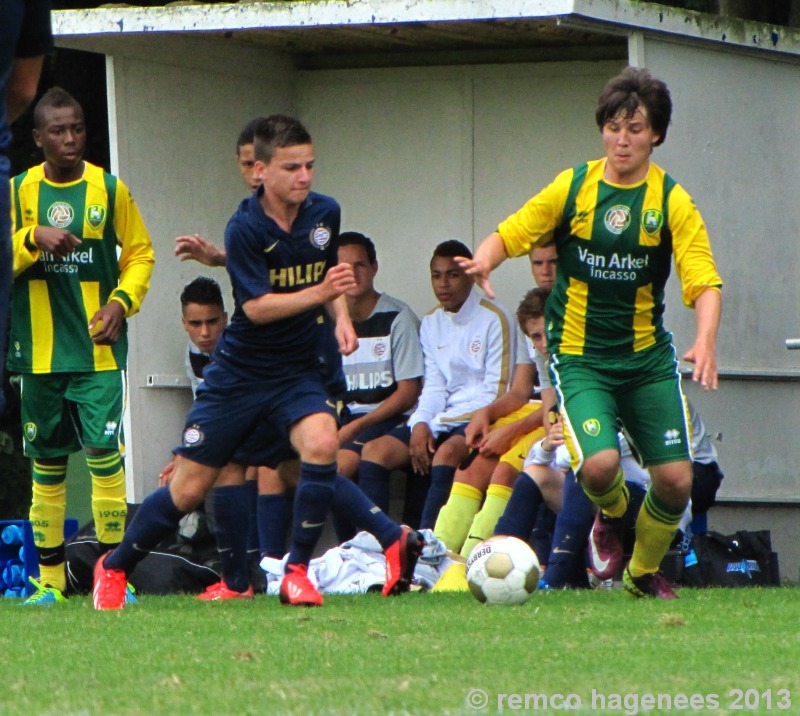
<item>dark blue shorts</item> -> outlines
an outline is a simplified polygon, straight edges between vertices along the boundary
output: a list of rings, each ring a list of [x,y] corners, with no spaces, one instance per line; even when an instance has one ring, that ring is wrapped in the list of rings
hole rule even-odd
[[[402,425],[387,432],[386,434],[399,440],[408,446],[410,443],[411,429],[406,425]],[[458,435],[463,437],[465,434],[466,424],[454,428],[446,432],[440,433],[436,439],[435,444],[437,449],[451,437]]]
[[[283,435],[267,421],[261,421],[234,454],[230,461],[238,464],[248,466],[266,467],[276,469],[281,462],[297,458],[297,454],[292,447],[287,434]]]
[[[278,382],[266,381],[244,382],[234,377],[224,368],[212,362],[204,371],[204,380],[198,390],[195,401],[186,419],[182,444],[174,452],[203,465],[221,468],[236,457],[239,464],[276,466],[284,454],[289,456],[289,432],[292,426],[301,419],[313,414],[326,413],[336,418],[335,404],[329,398],[318,373],[302,373],[292,383],[285,380]]]
[[[351,451],[361,455],[364,444],[390,433],[393,429],[400,428],[404,428],[406,424],[406,420],[405,416],[388,419],[366,428],[358,433],[353,440],[341,445],[341,449]],[[363,414],[354,414],[342,419],[342,424],[345,425],[352,420],[356,419]]]

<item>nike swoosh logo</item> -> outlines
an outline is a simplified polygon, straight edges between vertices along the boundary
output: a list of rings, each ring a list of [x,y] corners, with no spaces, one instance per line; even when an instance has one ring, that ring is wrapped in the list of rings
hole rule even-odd
[[[305,529],[309,529],[323,526],[325,524],[324,522],[316,523],[310,523],[305,520],[303,520],[302,524],[301,522],[301,527]]]
[[[277,241],[267,248],[264,249],[264,253],[268,253],[272,251],[280,242],[281,241]]]
[[[448,344],[444,344],[446,345],[440,345],[442,346],[437,345],[437,350],[441,350],[448,347]]]
[[[365,443],[358,441],[353,441],[353,444],[356,445],[361,446],[363,447]]]
[[[557,548],[553,548],[552,552],[555,554],[572,554],[574,553],[570,550],[564,549],[556,547]]]
[[[589,541],[591,546],[591,559],[592,563],[595,567],[596,571],[603,573],[607,569],[610,559],[605,560],[601,560],[596,547],[594,541],[590,539]]]

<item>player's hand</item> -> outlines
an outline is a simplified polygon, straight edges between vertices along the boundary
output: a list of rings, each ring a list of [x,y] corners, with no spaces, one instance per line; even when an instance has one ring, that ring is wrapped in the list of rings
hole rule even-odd
[[[97,345],[110,345],[115,343],[118,339],[121,333],[125,318],[125,308],[118,300],[111,300],[109,303],[99,309],[90,320],[88,328],[93,342]]]
[[[193,260],[208,266],[226,266],[226,256],[225,252],[219,249],[213,244],[198,234],[178,236],[175,240],[176,244],[174,251],[175,255],[182,261]]]
[[[472,417],[465,428],[465,437],[468,448],[478,449],[485,435],[488,435],[490,426],[488,412],[484,407],[474,412]]]
[[[348,322],[341,324],[337,322],[334,332],[337,340],[340,353],[345,356],[351,355],[358,347],[358,338],[352,324]]]
[[[33,235],[33,241],[40,250],[48,252],[60,258],[66,258],[78,247],[83,243],[80,239],[68,231],[55,227],[36,226]]]
[[[481,442],[479,448],[479,452],[481,456],[489,458],[501,456],[510,449],[515,441],[516,436],[513,425],[506,425],[495,429],[487,433]]]
[[[409,447],[412,468],[416,474],[427,474],[430,470],[432,457],[435,451],[435,442],[429,427],[426,423],[417,423],[412,430]]]
[[[339,428],[338,435],[340,447],[354,439],[357,435],[360,429],[360,420],[354,420]]]
[[[323,301],[326,302],[335,299],[356,286],[355,276],[351,265],[346,263],[339,263],[328,270],[320,287],[323,292]]]
[[[692,377],[694,382],[699,382],[706,391],[718,389],[718,372],[715,351],[707,346],[704,342],[698,341],[691,349],[684,354],[683,360],[694,365]]]
[[[490,278],[491,268],[486,264],[478,260],[464,257],[455,257],[454,260],[464,271],[468,275],[472,276],[477,284],[491,300],[496,297],[489,279]]]
[[[175,465],[175,461],[174,456],[162,469],[158,476],[159,486],[160,487],[167,485],[171,477],[174,470]]]
[[[560,446],[564,444],[565,440],[564,436],[563,423],[559,414],[556,421],[550,425],[549,431],[547,435],[542,441],[542,448],[547,451],[551,451],[555,450]]]

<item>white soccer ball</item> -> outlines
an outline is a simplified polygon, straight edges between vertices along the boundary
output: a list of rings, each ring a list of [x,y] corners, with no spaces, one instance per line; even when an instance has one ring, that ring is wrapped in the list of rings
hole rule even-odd
[[[471,592],[480,602],[491,605],[514,605],[526,603],[537,588],[540,576],[540,566],[536,555],[527,543],[515,537],[496,535],[478,544],[471,553],[467,561],[467,581]]]

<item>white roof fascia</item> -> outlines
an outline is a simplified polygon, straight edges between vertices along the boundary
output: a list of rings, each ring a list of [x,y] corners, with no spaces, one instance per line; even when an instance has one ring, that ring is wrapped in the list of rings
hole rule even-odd
[[[59,11],[54,14],[54,31],[59,35],[81,35],[113,33],[225,31],[296,27],[320,27],[470,20],[552,17],[572,12],[575,0],[429,0],[291,0],[286,2],[252,2],[154,7],[122,7]]]
[[[293,0],[284,2],[243,2],[227,4],[174,5],[155,7],[130,6],[56,11],[53,15],[53,29],[57,37],[179,32],[183,33],[284,28],[350,26],[426,22],[471,21],[510,19],[555,19],[565,26],[615,34],[626,34],[633,31],[672,35],[678,38],[702,40],[744,49],[799,56],[800,52],[800,29],[759,23],[632,0]]]

